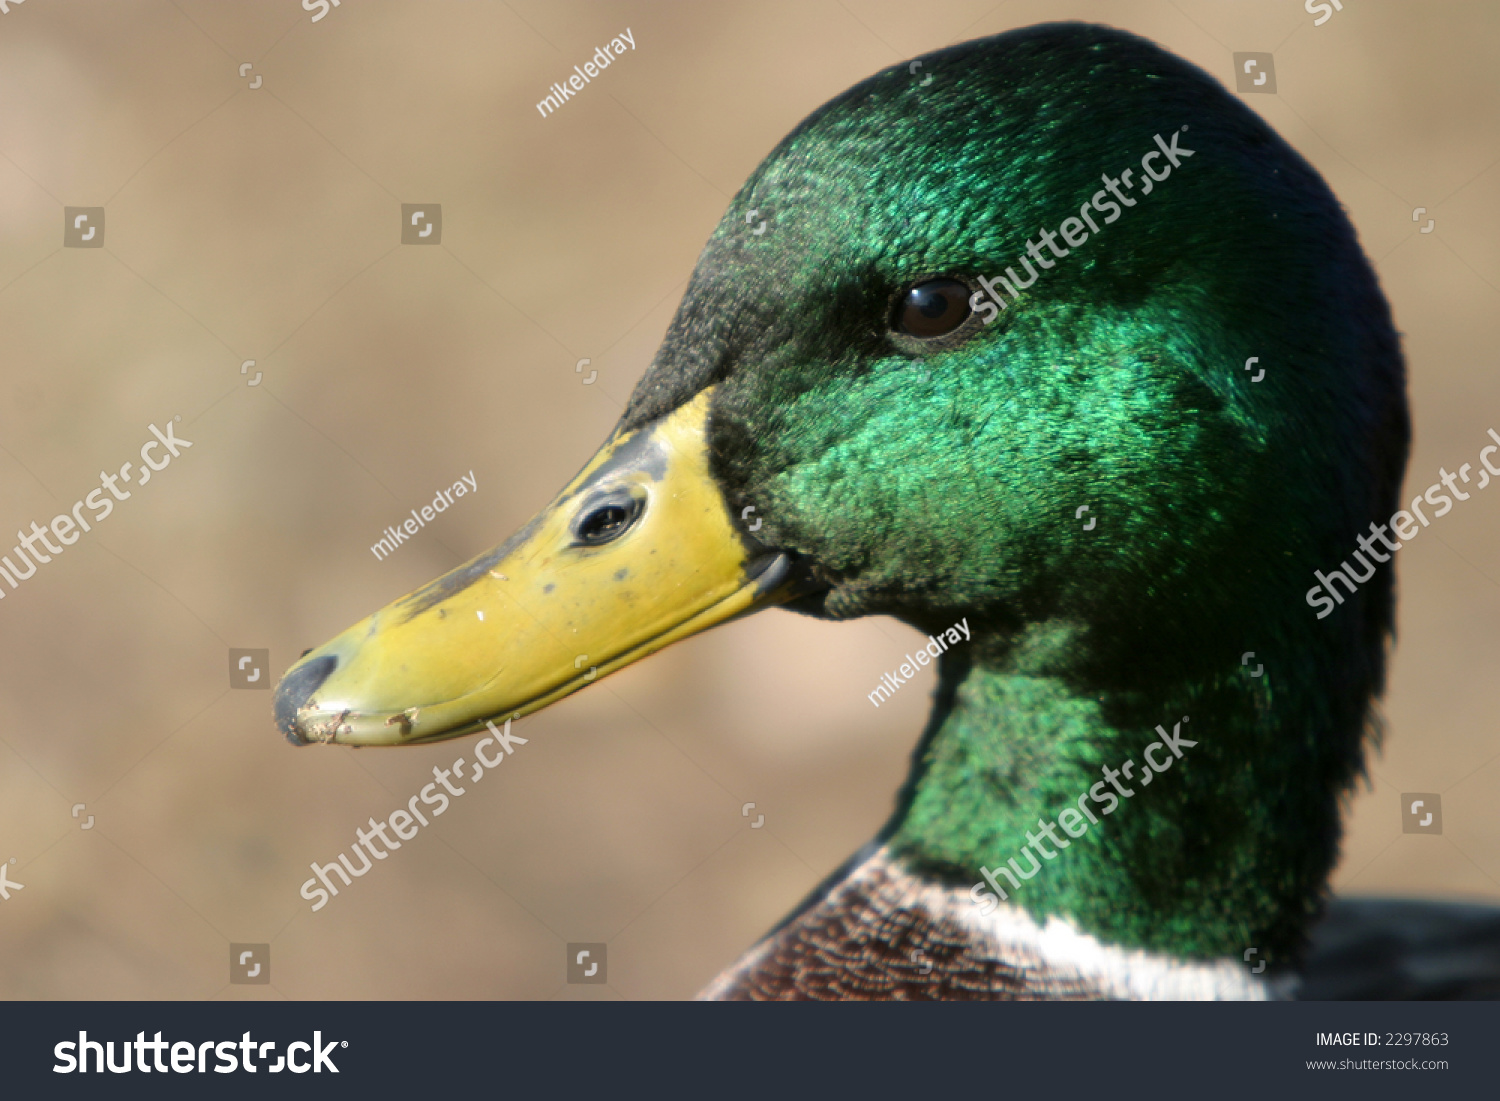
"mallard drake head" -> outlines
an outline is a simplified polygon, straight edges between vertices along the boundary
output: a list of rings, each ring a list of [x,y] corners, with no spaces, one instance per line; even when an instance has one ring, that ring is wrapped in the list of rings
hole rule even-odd
[[[1000,911],[1129,950],[1191,960],[1294,959],[1337,854],[1341,797],[1357,774],[1394,616],[1390,561],[1320,617],[1310,589],[1394,511],[1409,442],[1403,365],[1388,308],[1339,203],[1305,160],[1211,77],[1142,39],[1104,27],[1058,23],[965,43],[872,76],[819,109],[779,144],[746,182],[707,244],[664,342],[611,437],[550,506],[506,542],[370,616],[297,662],[277,690],[277,724],[294,741],[396,746],[459,737],[540,708],[680,638],[772,604],[831,619],[890,614],[936,638],[962,620],[971,637],[939,646],[937,700],[894,815],[880,838],[884,872],[952,898],[929,907],[929,925],[984,934],[974,916],[996,901],[973,889],[1067,807],[1100,810],[1083,796],[1128,758],[1150,783],[1039,863]],[[777,934],[757,965],[809,942],[805,917],[819,907],[860,906],[846,890],[853,867]],[[1141,762],[1158,726],[1194,743],[1158,774]]]

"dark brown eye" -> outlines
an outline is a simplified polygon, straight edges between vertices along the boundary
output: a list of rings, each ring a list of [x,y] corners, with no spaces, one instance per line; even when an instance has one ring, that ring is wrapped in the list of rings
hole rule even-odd
[[[624,534],[633,525],[643,510],[644,502],[628,493],[618,491],[607,494],[581,515],[574,525],[574,534],[579,544],[586,546],[598,546],[609,542]]]
[[[897,306],[896,330],[921,338],[930,338],[945,335],[957,329],[971,314],[968,302],[972,292],[965,284],[949,279],[936,279],[912,286]]]

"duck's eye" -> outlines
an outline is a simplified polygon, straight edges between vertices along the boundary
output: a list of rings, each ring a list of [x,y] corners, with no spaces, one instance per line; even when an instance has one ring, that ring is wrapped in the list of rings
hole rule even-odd
[[[965,284],[949,279],[938,279],[921,283],[911,288],[901,300],[896,311],[896,327],[899,331],[921,338],[929,338],[945,335],[957,329],[971,314],[968,302],[972,292]]]
[[[617,538],[630,528],[641,512],[641,501],[628,496],[622,496],[604,502],[585,512],[575,524],[574,533],[580,543],[589,546],[601,545]]]

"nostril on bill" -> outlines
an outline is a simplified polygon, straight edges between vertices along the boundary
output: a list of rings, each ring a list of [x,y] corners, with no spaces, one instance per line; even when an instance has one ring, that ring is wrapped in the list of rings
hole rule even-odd
[[[288,674],[277,688],[275,702],[276,725],[292,743],[300,745],[311,744],[297,729],[296,718],[298,710],[307,704],[313,694],[327,679],[337,667],[338,659],[332,655],[326,655],[312,661]]]

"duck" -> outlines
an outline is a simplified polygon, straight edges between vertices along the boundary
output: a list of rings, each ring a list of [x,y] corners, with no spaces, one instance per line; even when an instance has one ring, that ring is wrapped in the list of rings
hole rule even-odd
[[[486,734],[694,634],[773,606],[828,620],[894,616],[924,636],[883,687],[936,667],[932,707],[887,825],[700,995],[712,999],[1267,999],[1293,990],[1339,854],[1342,808],[1374,743],[1395,614],[1395,560],[1368,536],[1395,513],[1410,441],[1404,358],[1387,301],[1339,200],[1304,158],[1212,76],[1145,39],[1107,26],[1057,22],[964,42],[878,72],[813,111],[753,171],[707,242],[664,340],[607,441],[553,501],[510,538],[308,651],[279,682],[276,726],[295,744],[408,745]],[[1369,545],[1361,583],[1314,600],[1319,574]]]

